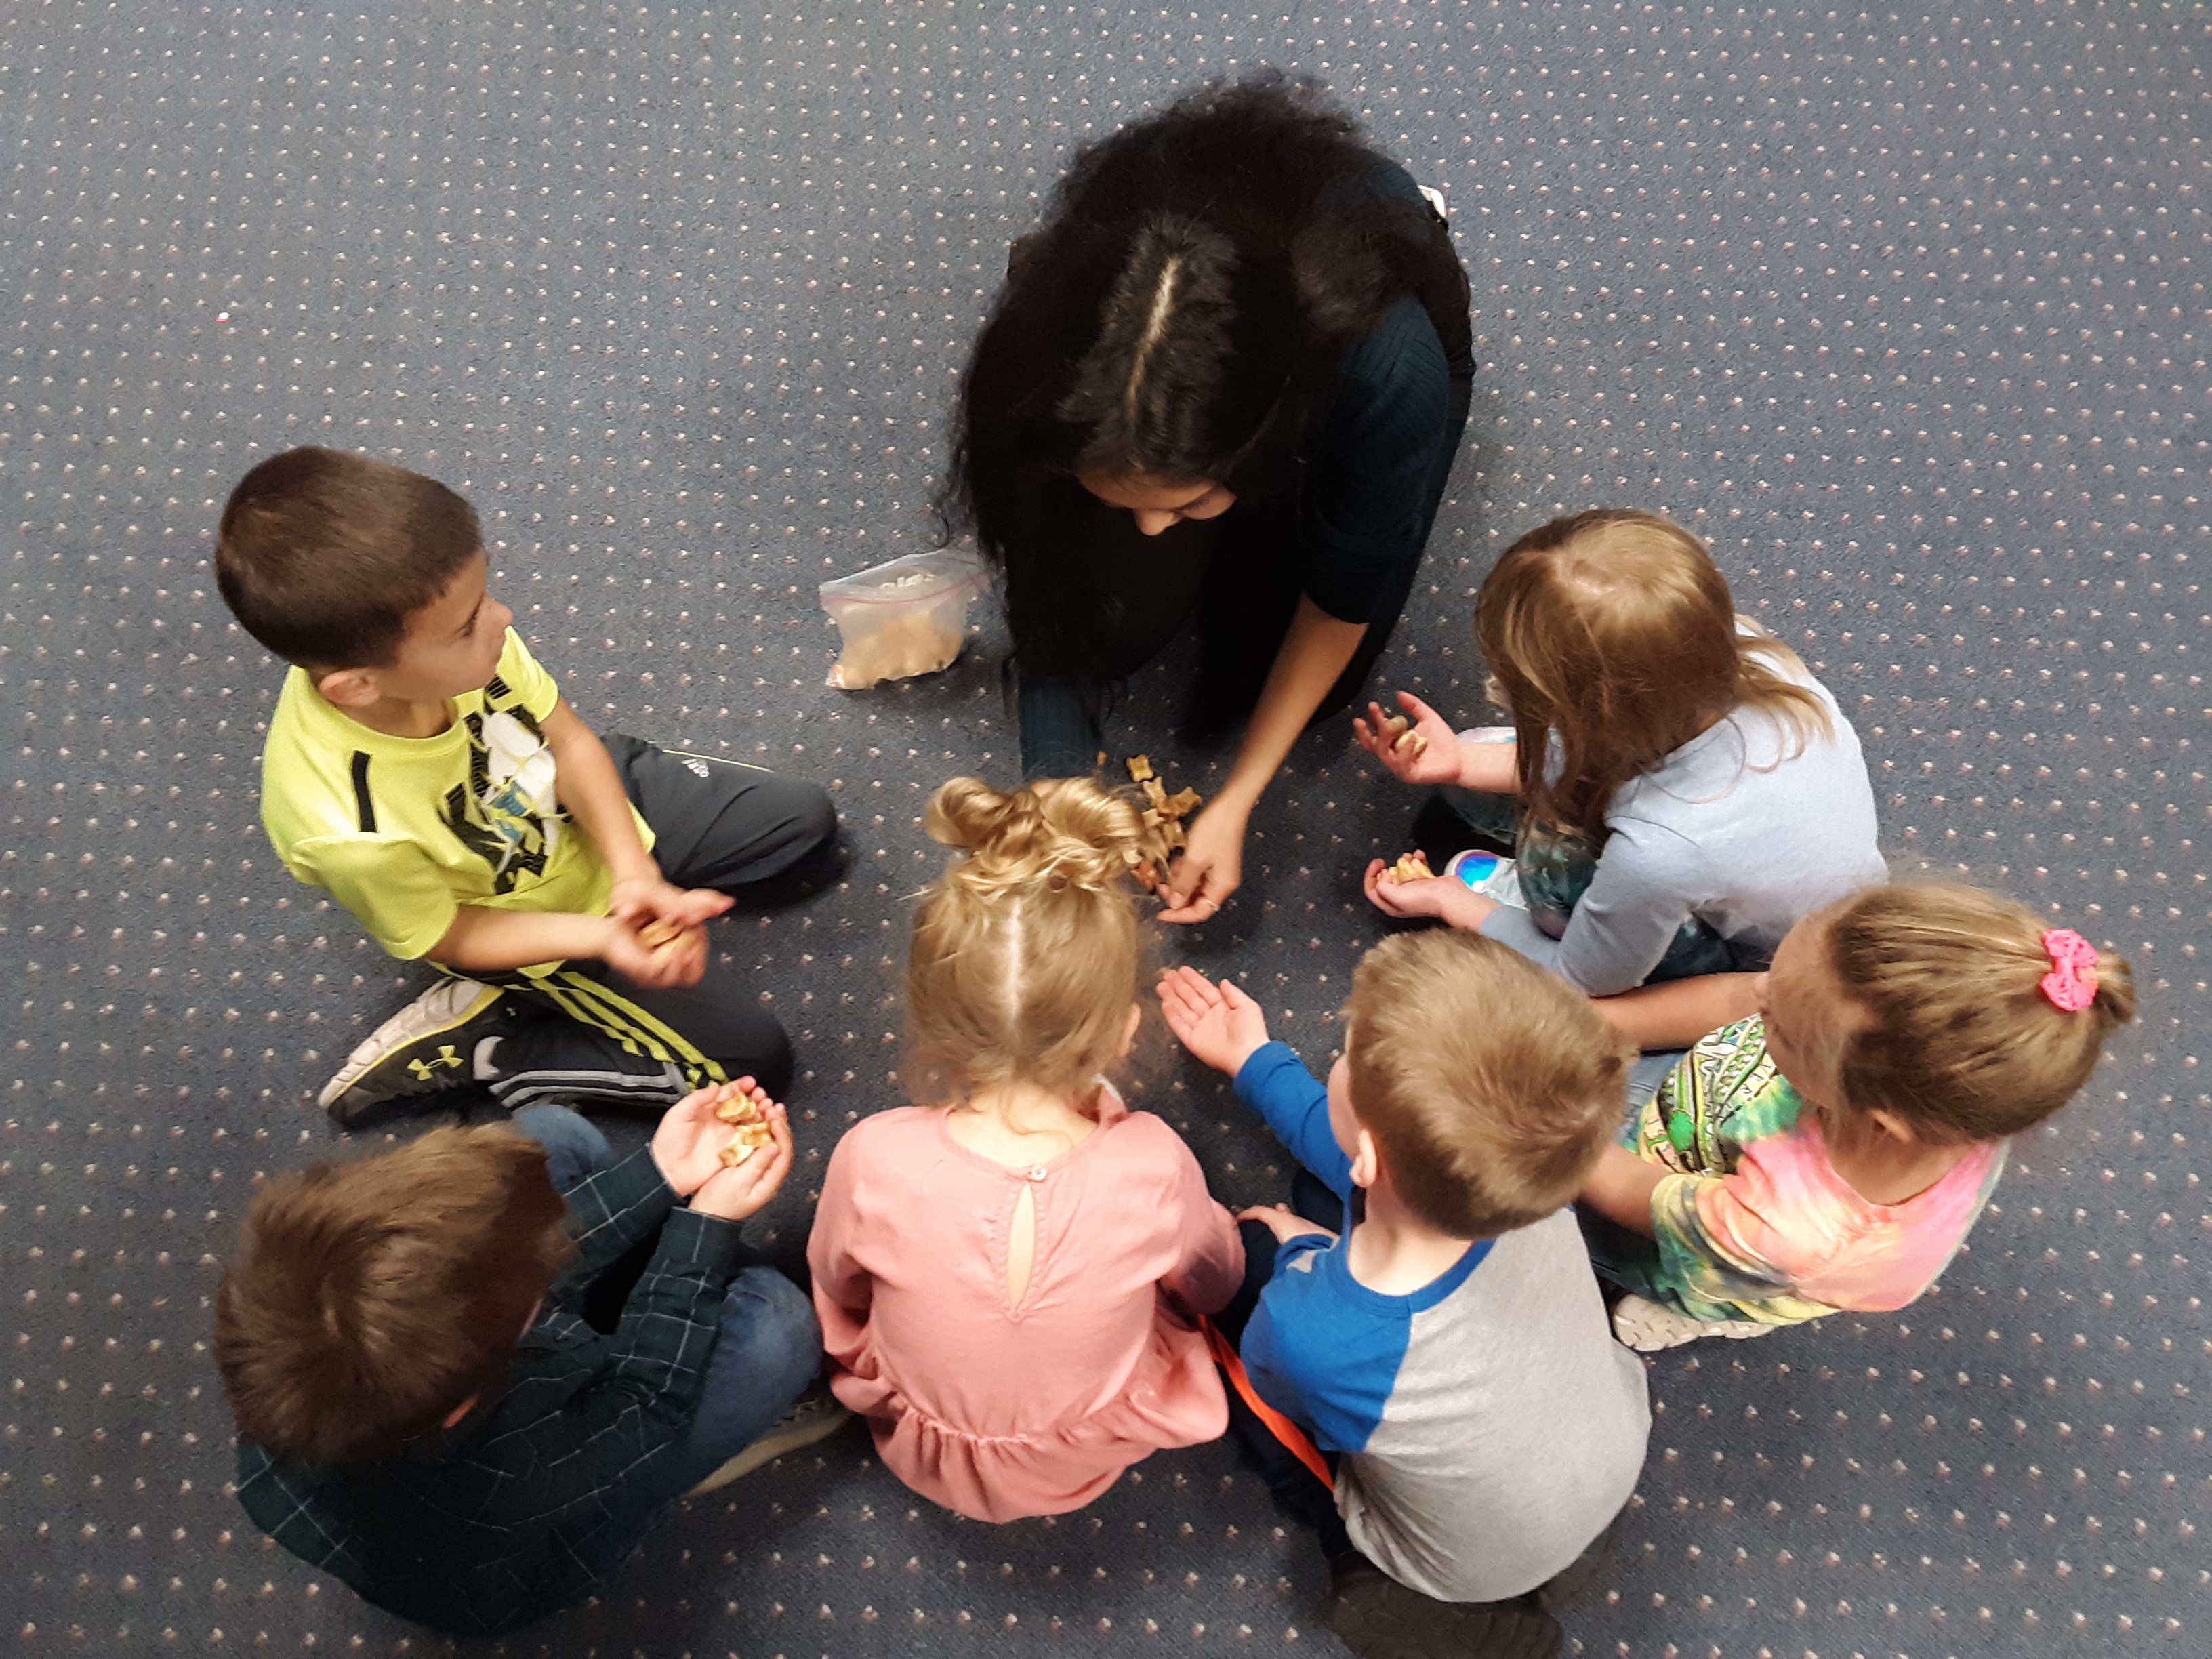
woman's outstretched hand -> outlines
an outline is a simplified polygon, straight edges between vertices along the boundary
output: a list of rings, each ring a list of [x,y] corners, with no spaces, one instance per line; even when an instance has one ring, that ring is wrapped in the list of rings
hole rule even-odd
[[[1461,782],[1460,744],[1456,733],[1434,710],[1410,692],[1399,691],[1396,699],[1413,724],[1406,732],[1394,737],[1387,725],[1389,719],[1380,704],[1370,702],[1365,718],[1354,716],[1354,739],[1402,782],[1423,787]]]
[[[1243,845],[1249,820],[1247,815],[1218,801],[1192,821],[1186,848],[1174,864],[1161,895],[1166,908],[1158,914],[1161,921],[1181,925],[1210,921],[1241,884]]]

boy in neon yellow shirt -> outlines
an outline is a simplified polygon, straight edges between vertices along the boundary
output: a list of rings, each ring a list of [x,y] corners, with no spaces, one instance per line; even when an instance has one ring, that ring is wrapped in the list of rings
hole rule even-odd
[[[292,666],[270,725],[264,758],[263,823],[296,878],[329,891],[396,957],[428,960],[446,976],[362,1043],[319,1097],[342,1122],[417,1103],[461,1083],[483,1086],[511,1109],[550,1098],[658,1111],[696,1088],[746,1073],[780,1096],[791,1079],[788,1040],[709,947],[706,925],[734,899],[820,884],[839,864],[835,810],[820,787],[715,757],[671,753],[630,737],[599,738],[568,707],[492,595],[477,518],[465,500],[429,478],[347,453],[304,447],[264,460],[232,492],[217,538],[216,577],[241,627]]]

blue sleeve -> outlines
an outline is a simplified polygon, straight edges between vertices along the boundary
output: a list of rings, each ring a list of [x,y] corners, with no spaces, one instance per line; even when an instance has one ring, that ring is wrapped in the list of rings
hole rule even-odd
[[[1240,1353],[1253,1386],[1267,1403],[1308,1430],[1323,1449],[1346,1453],[1363,1451],[1382,1420],[1407,1350],[1411,1322],[1400,1310],[1378,1308],[1352,1295],[1340,1244],[1316,1236],[1281,1245],[1273,1271],[1244,1333]]]
[[[1237,1073],[1233,1085],[1239,1097],[1261,1115],[1273,1133],[1302,1164],[1349,1206],[1352,1198],[1351,1161],[1335,1139],[1329,1123],[1327,1091],[1286,1044],[1272,1041],[1253,1053]]]

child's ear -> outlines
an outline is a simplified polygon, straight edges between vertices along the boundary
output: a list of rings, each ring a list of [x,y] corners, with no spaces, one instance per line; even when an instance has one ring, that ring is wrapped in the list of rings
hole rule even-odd
[[[1351,1162],[1350,1179],[1361,1188],[1371,1188],[1382,1173],[1379,1150],[1370,1133],[1363,1127],[1357,1131],[1356,1146]]]
[[[330,672],[314,679],[315,688],[326,702],[343,708],[366,708],[377,703],[382,694],[374,669],[351,668]]]
[[[1917,1146],[1921,1144],[1921,1139],[1910,1124],[1899,1117],[1884,1109],[1875,1109],[1865,1114],[1868,1121],[1883,1135],[1902,1145]]]
[[[1143,1005],[1139,1002],[1132,1002],[1116,1054],[1116,1059],[1127,1059],[1131,1053],[1142,1020]]]

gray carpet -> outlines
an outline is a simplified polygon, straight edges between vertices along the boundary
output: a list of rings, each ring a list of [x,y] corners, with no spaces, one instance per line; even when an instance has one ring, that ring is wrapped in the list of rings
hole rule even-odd
[[[1498,547],[1551,514],[1602,502],[1663,507],[1711,537],[1745,605],[1816,662],[1866,739],[1893,853],[2012,890],[2133,956],[2145,1010],[2081,1102],[2024,1143],[1969,1251],[1915,1308],[1660,1357],[1650,1464],[1607,1585],[1570,1620],[1574,1652],[1706,1659],[2212,1652],[2206,1449],[2204,878],[2206,14],[2200,7],[1975,1],[1932,13],[1608,3],[1360,5],[1246,12],[939,4],[190,7],[52,2],[1,11],[1,479],[9,507],[0,690],[13,729],[0,908],[11,977],[0,1180],[9,1363],[0,1435],[0,1632],[25,1654],[438,1650],[261,1541],[228,1498],[229,1431],[204,1345],[216,1269],[253,1179],[330,1146],[311,1092],[349,1045],[418,985],[276,864],[257,827],[257,755],[279,672],[226,618],[206,563],[220,501],[254,459],[304,440],[351,446],[438,474],[476,499],[518,623],[588,720],[830,781],[863,853],[845,889],[723,931],[803,1042],[805,1164],[770,1218],[783,1249],[804,1235],[812,1176],[846,1123],[902,1099],[890,1070],[907,895],[936,865],[915,819],[927,789],[956,769],[1010,775],[1012,744],[988,661],[872,694],[833,693],[817,583],[921,544],[956,368],[1004,258],[1069,147],[1197,76],[1270,60],[1322,73],[1450,207],[1478,306],[1476,417],[1411,614],[1381,672],[1468,718],[1480,714],[1468,601]],[[1322,1626],[1319,1564],[1218,1446],[1154,1458],[1081,1515],[990,1529],[915,1500],[848,1435],[676,1516],[598,1603],[504,1645],[551,1655],[1340,1652]],[[1353,878],[1370,852],[1396,849],[1407,807],[1332,733],[1306,741],[1259,817],[1247,887],[1188,957],[1242,975],[1317,1059],[1356,951],[1379,935]],[[1220,1087],[1163,1059],[1145,1083],[1232,1201],[1278,1196],[1283,1162]],[[1173,675],[1140,684],[1125,730],[1203,791],[1221,764],[1155,737]]]

